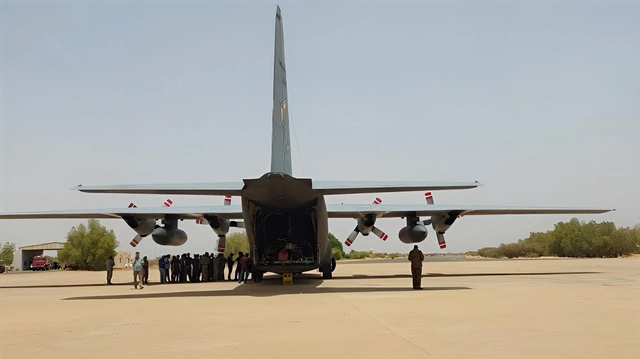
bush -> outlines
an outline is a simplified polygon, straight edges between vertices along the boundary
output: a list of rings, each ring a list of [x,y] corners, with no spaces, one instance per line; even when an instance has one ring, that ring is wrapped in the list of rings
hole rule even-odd
[[[499,248],[491,247],[486,247],[477,251],[477,254],[482,257],[489,258],[502,258],[503,256],[499,250],[497,249]]]
[[[349,254],[346,257],[346,258],[351,259],[364,259],[371,255],[371,253],[369,252],[360,252],[353,250],[351,250]]]
[[[556,224],[554,230],[546,232],[532,232],[528,238],[522,239],[515,243],[501,244],[498,248],[490,247],[483,248],[477,251],[478,255],[489,258],[499,258],[503,257],[512,258],[524,257],[529,258],[544,256],[575,257],[617,257],[640,252],[640,224],[632,228],[627,227],[617,228],[613,222],[605,222],[597,223],[593,221],[587,223],[580,222],[575,218],[568,222],[560,222]]]

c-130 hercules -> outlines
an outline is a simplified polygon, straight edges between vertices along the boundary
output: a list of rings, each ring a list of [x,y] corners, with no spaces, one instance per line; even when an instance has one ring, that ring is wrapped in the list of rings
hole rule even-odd
[[[537,214],[597,214],[611,211],[607,209],[521,207],[434,204],[428,195],[426,205],[383,205],[377,197],[373,204],[325,204],[325,196],[334,195],[393,192],[471,189],[481,185],[477,182],[389,182],[371,181],[349,182],[326,182],[293,177],[291,160],[286,72],[282,18],[280,8],[276,8],[275,29],[271,169],[259,178],[245,179],[241,182],[95,186],[78,186],[73,189],[83,192],[94,193],[199,195],[226,196],[224,206],[170,206],[141,208],[131,204],[129,208],[86,210],[64,210],[0,214],[0,219],[73,218],[122,218],[136,233],[135,244],[149,234],[158,245],[179,246],[187,242],[187,234],[177,226],[179,220],[192,220],[209,225],[218,236],[218,252],[224,252],[226,236],[230,227],[245,227],[255,267],[261,276],[265,272],[284,273],[299,273],[318,269],[327,280],[335,267],[328,235],[328,218],[352,218],[357,220],[356,228],[346,241],[350,245],[358,233],[367,235],[372,231],[385,240],[388,236],[374,226],[377,218],[402,217],[407,222],[398,235],[401,242],[408,244],[423,242],[427,236],[427,226],[431,225],[442,248],[445,232],[461,215]],[[240,196],[242,205],[230,205],[230,196]],[[431,216],[426,220],[420,220],[425,216]]]

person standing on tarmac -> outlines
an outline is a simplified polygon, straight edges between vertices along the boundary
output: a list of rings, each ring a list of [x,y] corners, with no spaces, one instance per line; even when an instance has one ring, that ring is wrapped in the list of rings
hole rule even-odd
[[[213,253],[212,252],[209,256],[209,281],[213,281],[215,279],[214,275],[215,263],[214,258],[215,258]]]
[[[249,260],[248,256],[241,256],[240,259],[238,266],[241,270],[239,276],[239,283],[247,283],[249,264]]]
[[[422,290],[421,285],[422,270],[422,266],[424,258],[424,254],[419,250],[417,245],[414,245],[414,249],[409,252],[408,260],[411,262],[411,270],[413,282],[413,290]]]
[[[107,283],[107,285],[112,285],[111,280],[113,275],[113,271],[115,264],[114,260],[112,256],[110,256],[106,262],[107,278],[106,277]]]
[[[243,252],[240,251],[235,261],[236,262],[235,279],[235,280],[239,280],[241,272],[241,268],[240,263],[241,259],[244,255]]]
[[[231,253],[230,253],[226,260],[228,271],[228,279],[229,281],[233,279],[231,277],[232,275],[234,263],[233,256],[235,254]]]
[[[199,282],[200,268],[200,259],[199,254],[194,254],[194,257],[191,263],[192,263],[192,282]]]
[[[149,263],[147,257],[148,256],[144,256],[142,262],[141,281],[142,284],[147,285],[148,283],[148,277]]]
[[[137,253],[136,251],[133,266],[133,279],[134,289],[137,289],[138,285],[138,279],[141,278],[140,274],[142,270],[142,260],[138,251]],[[140,289],[144,289],[141,281],[140,284]]]
[[[192,258],[190,257],[190,253],[187,253],[184,259],[184,270],[183,270],[185,274],[185,282],[186,282],[188,278],[188,282],[193,282],[192,277],[192,266],[191,268],[192,262]]]
[[[226,260],[223,254],[224,253],[218,253],[217,257],[216,258],[216,264],[218,268],[217,277],[216,279],[220,281],[224,281],[224,270],[226,262]]]
[[[210,260],[208,251],[207,253],[206,251],[201,257],[200,262],[200,270],[202,274],[202,280],[203,282],[207,282],[209,277],[209,272],[208,268]]]

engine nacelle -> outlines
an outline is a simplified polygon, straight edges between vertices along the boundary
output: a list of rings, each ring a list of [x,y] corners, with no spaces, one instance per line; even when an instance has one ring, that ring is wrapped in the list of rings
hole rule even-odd
[[[445,214],[446,215],[433,216],[431,217],[432,227],[435,231],[441,233],[445,233],[450,227],[453,223],[457,217],[455,216],[454,215],[452,219],[449,215]]]
[[[423,224],[412,224],[404,227],[399,231],[398,236],[401,242],[408,244],[419,243],[426,239],[428,234],[427,229]]]
[[[376,219],[376,215],[374,214],[369,214],[357,219],[357,224],[359,232],[364,236],[368,236],[372,230],[373,226],[375,225]]]
[[[155,230],[156,226],[156,219],[137,219],[133,217],[125,216],[123,218],[130,228],[132,228],[135,232],[144,237],[150,234]]]
[[[153,239],[157,244],[165,246],[179,246],[184,244],[188,240],[186,232],[177,228],[171,229],[168,230],[162,227],[157,227],[151,234]]]

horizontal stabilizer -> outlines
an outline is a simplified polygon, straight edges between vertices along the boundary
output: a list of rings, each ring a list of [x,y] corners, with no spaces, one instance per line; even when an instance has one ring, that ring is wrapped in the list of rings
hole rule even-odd
[[[239,196],[244,185],[244,182],[220,182],[216,183],[196,183],[174,184],[147,184],[92,186],[84,186],[80,185],[71,189],[89,193],[109,193],[132,194],[158,194],[181,195],[219,195],[224,196],[228,195],[235,196]]]
[[[312,184],[313,189],[318,191],[321,195],[332,195],[355,194],[387,192],[403,192],[432,190],[452,190],[471,189],[483,185],[476,181],[472,182],[440,182],[418,181],[313,181]]]
[[[471,189],[482,185],[477,182],[440,182],[418,181],[329,181],[312,181],[312,188],[317,191],[319,195],[334,195],[391,192],[402,192],[432,190],[450,190]],[[240,196],[245,182],[220,182],[218,183],[195,183],[173,184],[143,184],[133,185],[77,186],[71,189],[89,193],[149,194],[180,195],[203,195]]]

